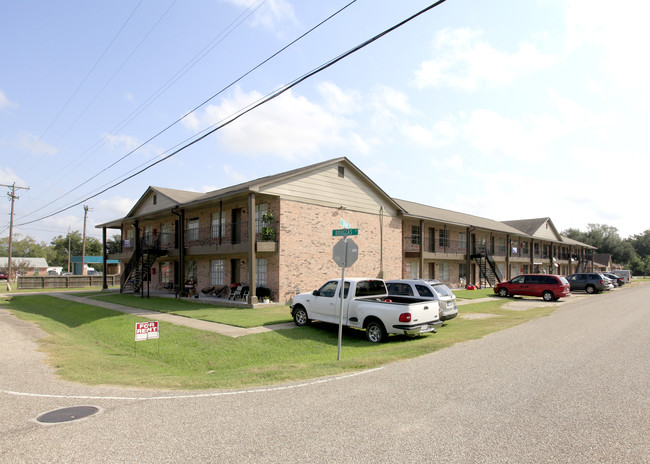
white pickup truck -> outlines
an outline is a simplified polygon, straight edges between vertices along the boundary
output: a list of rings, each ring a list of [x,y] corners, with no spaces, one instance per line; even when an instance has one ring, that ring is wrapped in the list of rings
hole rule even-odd
[[[386,342],[389,334],[403,334],[412,336],[435,331],[442,323],[439,317],[439,308],[436,301],[415,301],[411,298],[405,298],[398,296],[388,296],[385,281],[377,279],[346,278],[344,288],[343,315],[343,325],[366,330],[366,338],[371,342]],[[340,279],[333,279],[311,293],[305,293],[294,296],[291,312],[296,325],[301,326],[307,325],[312,319],[335,324],[339,324],[340,306]]]

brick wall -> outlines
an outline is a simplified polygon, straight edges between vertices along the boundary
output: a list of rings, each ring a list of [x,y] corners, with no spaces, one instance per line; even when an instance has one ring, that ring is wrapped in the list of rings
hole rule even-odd
[[[279,265],[278,286],[280,291],[279,301],[289,301],[297,293],[312,291],[329,279],[341,277],[341,269],[333,260],[333,247],[341,237],[332,237],[332,230],[341,228],[339,220],[343,219],[359,230],[359,235],[350,237],[359,247],[358,261],[346,270],[346,276],[396,278],[401,277],[402,248],[402,232],[401,219],[385,215],[362,213],[285,200],[280,204],[280,233],[282,238],[279,251]]]

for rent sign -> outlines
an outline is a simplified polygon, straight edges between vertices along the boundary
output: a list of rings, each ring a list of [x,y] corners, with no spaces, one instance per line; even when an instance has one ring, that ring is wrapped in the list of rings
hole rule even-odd
[[[142,341],[150,339],[159,339],[159,325],[158,321],[152,321],[148,322],[135,322],[135,341]]]

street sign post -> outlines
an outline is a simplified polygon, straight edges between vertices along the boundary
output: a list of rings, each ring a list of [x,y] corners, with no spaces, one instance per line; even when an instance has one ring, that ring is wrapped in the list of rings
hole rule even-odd
[[[343,237],[355,235],[358,235],[358,229],[346,228],[344,229],[336,229],[332,231],[332,236],[339,236]]]
[[[341,266],[342,272],[340,291],[339,326],[338,333],[338,349],[337,360],[341,359],[342,324],[343,320],[343,307],[345,280],[345,268],[353,265],[358,260],[358,245],[346,235],[343,239],[340,239],[334,247],[333,252],[333,258],[337,265]],[[357,235],[359,229],[343,229],[347,231],[353,230],[357,232],[353,235]]]

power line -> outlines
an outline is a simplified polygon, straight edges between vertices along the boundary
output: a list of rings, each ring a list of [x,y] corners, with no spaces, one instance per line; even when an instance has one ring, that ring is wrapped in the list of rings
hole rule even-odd
[[[283,47],[220,90],[171,123],[161,130],[120,158],[67,192],[35,210],[23,216],[25,218],[43,209],[77,190],[113,167],[170,129],[191,114],[230,88],[299,41],[312,32],[330,20],[356,2],[358,0],[353,0],[311,28]],[[244,19],[248,18],[260,5],[259,5],[247,15]],[[140,165],[145,165],[148,161]],[[134,170],[130,170],[125,175],[132,171]]]
[[[149,106],[172,85],[185,74],[236,29],[240,25],[268,0],[256,0],[248,9],[234,20],[223,30],[191,60],[180,70],[133,112],[111,130],[115,132],[123,129]],[[192,112],[191,111],[119,159],[75,187],[46,204],[35,210],[23,216],[23,218],[27,217],[43,209],[68,195],[102,174],[141,148],[176,124]],[[84,152],[82,159],[76,158],[71,161],[53,174],[48,175],[48,180],[52,181],[52,176],[66,169],[75,162],[78,166],[107,143],[108,137],[104,136],[101,140],[98,141]]]
[[[204,134],[187,143],[180,148],[131,175],[92,195],[87,197],[81,201],[36,220],[22,223],[21,226],[33,223],[48,218],[79,205],[108,191],[137,176],[206,138],[210,135],[237,120],[262,105],[271,101],[313,76],[327,69],[347,57],[355,53],[411,21],[445,2],[447,0],[439,0],[393,26],[356,46],[346,52],[316,68],[275,91],[268,94],[264,98],[242,110],[221,124],[211,126],[213,129],[206,130]]]
[[[177,0],[173,0],[164,12],[160,16],[145,35],[118,67],[109,79],[105,82],[103,86],[96,94],[93,98],[77,116],[64,132],[58,137],[57,142],[61,140],[87,111],[119,73],[131,58],[142,45],[172,8]],[[67,164],[63,166],[56,172],[48,175],[46,179],[50,180],[51,182],[56,183],[56,181],[52,181],[53,176],[65,170],[74,163],[77,167],[81,164],[76,157]],[[81,161],[85,161],[93,152],[89,152],[90,149],[85,152],[89,154]]]
[[[76,89],[46,128],[34,143],[30,149],[30,154],[34,147],[38,144],[59,118],[77,94],[87,80],[104,57],[115,41],[119,36],[140,6],[144,0],[140,0],[140,1],[131,12],[118,31],[109,43],[86,75],[78,85]],[[20,166],[21,162],[20,161],[16,167]],[[21,161],[26,158],[24,156]]]

